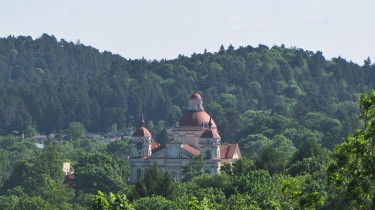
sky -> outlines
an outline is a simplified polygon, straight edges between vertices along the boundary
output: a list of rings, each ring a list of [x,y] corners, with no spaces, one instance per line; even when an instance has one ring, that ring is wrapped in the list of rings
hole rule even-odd
[[[0,0],[0,37],[15,36],[31,36],[35,39],[40,37],[44,33],[55,36],[58,40],[62,39],[89,45],[102,51],[109,51],[129,59],[144,58],[148,60],[158,59],[174,59],[180,54],[188,56],[194,53],[203,53],[204,49],[210,52],[217,52],[222,44],[227,47],[231,44],[236,48],[250,45],[255,47],[262,43],[270,47],[283,44],[287,47],[295,47],[315,52],[322,51],[327,60],[340,56],[345,59],[363,65],[363,61],[369,57],[375,62],[375,0],[261,0],[163,0],[66,0],[62,1],[52,0]]]

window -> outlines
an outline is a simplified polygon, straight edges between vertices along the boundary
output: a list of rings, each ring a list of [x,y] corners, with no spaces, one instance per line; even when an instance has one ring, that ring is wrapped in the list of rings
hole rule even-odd
[[[211,157],[211,153],[209,150],[207,151],[206,152],[205,158],[207,159],[210,159]]]
[[[140,142],[138,143],[137,144],[137,148],[138,150],[143,148],[141,147],[143,146],[141,142]]]
[[[207,174],[210,174],[210,170],[206,169],[208,170],[205,170],[206,175]]]
[[[176,122],[176,125],[174,126],[179,127],[179,122]]]
[[[208,123],[206,122],[204,122],[203,125],[204,128],[208,128]]]

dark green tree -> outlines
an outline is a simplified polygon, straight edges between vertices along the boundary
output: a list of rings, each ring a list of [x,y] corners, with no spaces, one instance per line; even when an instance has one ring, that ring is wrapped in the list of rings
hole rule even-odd
[[[85,128],[83,124],[79,122],[70,122],[68,126],[65,131],[65,133],[69,138],[73,140],[77,140],[81,138],[85,133],[86,132]]]
[[[155,140],[156,140],[156,142],[163,145],[167,143],[168,141],[172,140],[172,138],[168,133],[166,128],[164,128],[157,136]]]
[[[176,190],[175,181],[173,177],[167,172],[162,172],[159,168],[156,162],[152,167],[146,168],[144,174],[143,178],[137,181],[135,185],[134,192],[134,196],[136,199],[148,196],[157,195],[165,197],[167,199],[172,200],[175,196]]]
[[[106,193],[113,192],[118,192],[125,187],[129,174],[129,167],[125,161],[120,159],[115,155],[112,156],[104,153],[85,153],[79,158],[78,162],[74,166],[74,180],[76,187],[74,188],[78,191],[81,190],[86,193],[94,193],[99,190]]]
[[[200,155],[193,157],[189,162],[189,163],[183,166],[182,167],[182,173],[181,173],[183,177],[182,181],[189,181],[193,178],[197,176],[199,176],[203,174],[203,165],[204,167],[203,159],[202,155]]]
[[[335,154],[337,158],[336,163],[332,164],[328,170],[328,181],[338,195],[349,205],[353,208],[362,209],[371,209],[375,208],[375,147],[374,143],[375,131],[375,91],[371,91],[369,95],[365,94],[361,95],[360,101],[361,113],[360,117],[364,125],[363,129],[357,131],[353,136],[349,136],[343,143],[335,147]]]

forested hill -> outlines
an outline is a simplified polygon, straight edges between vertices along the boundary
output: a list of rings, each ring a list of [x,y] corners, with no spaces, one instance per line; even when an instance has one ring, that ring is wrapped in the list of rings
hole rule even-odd
[[[39,38],[34,40],[30,37],[10,37],[0,39],[0,134],[5,135],[14,131],[25,132],[30,126],[36,128],[38,132],[46,134],[64,129],[70,121],[81,121],[89,131],[100,132],[116,127],[122,129],[137,125],[139,113],[144,111],[149,127],[171,126],[184,110],[189,96],[195,89],[202,93],[206,110],[213,116],[224,139],[232,142],[234,137],[241,138],[255,132],[263,122],[267,129],[278,129],[281,125],[272,125],[263,121],[255,127],[248,120],[261,115],[269,118],[279,117],[284,125],[290,123],[290,127],[306,126],[313,131],[321,129],[313,126],[328,127],[323,123],[328,122],[340,128],[340,132],[356,126],[349,124],[358,113],[358,102],[359,94],[375,88],[375,68],[368,59],[362,67],[338,57],[327,61],[321,53],[275,46],[269,47],[263,45],[242,47],[235,49],[231,46],[226,49],[222,47],[215,53],[194,54],[189,57],[181,56],[173,60],[150,61],[145,59],[130,60],[108,52],[100,52],[95,48],[62,40],[58,41],[54,36],[44,34]],[[250,110],[263,110],[264,112],[248,111]],[[323,124],[316,125],[318,121]],[[327,121],[321,121],[325,117]]]

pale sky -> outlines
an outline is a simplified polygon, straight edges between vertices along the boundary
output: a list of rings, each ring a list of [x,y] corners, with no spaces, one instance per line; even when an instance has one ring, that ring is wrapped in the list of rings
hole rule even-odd
[[[54,35],[58,40],[62,39],[75,42],[79,39],[82,44],[89,45],[102,51],[109,51],[127,58],[164,59],[174,59],[180,54],[188,56],[195,52],[200,54],[206,49],[211,52],[216,52],[222,44],[226,47],[231,44],[236,48],[249,45],[256,46],[263,44],[270,46],[285,44],[286,47],[296,47],[312,51],[320,50],[327,59],[339,56],[362,65],[364,60],[369,56],[375,63],[375,0],[246,0],[132,0],[65,0],[61,1],[53,0],[0,0],[0,37],[15,36],[23,35],[38,38],[44,33]]]

